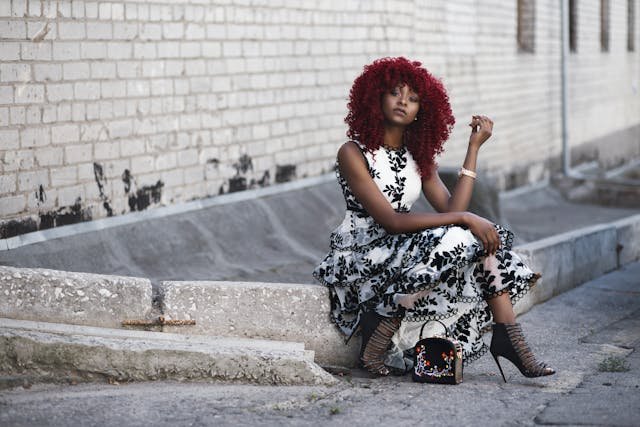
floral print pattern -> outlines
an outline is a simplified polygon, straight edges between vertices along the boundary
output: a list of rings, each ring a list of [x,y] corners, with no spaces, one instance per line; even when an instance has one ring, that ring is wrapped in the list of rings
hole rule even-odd
[[[390,235],[369,216],[352,193],[336,165],[336,175],[345,199],[347,208],[344,220],[330,235],[330,251],[312,273],[315,278],[329,289],[332,321],[349,337],[356,333],[361,311],[373,310],[386,317],[403,317],[402,323],[449,319],[449,332],[463,346],[463,361],[467,363],[481,356],[488,348],[481,338],[482,333],[490,327],[492,316],[485,299],[508,292],[513,303],[522,297],[540,276],[533,273],[512,249],[513,232],[499,225],[495,225],[502,243],[494,258],[487,257],[481,243],[465,226],[449,225],[425,229],[417,232]],[[369,166],[370,175],[384,196],[397,212],[408,212],[421,193],[421,182],[416,163],[407,149],[393,150],[382,147],[374,153],[367,152],[357,142]],[[394,349],[403,351],[413,347],[414,341],[405,348]]]

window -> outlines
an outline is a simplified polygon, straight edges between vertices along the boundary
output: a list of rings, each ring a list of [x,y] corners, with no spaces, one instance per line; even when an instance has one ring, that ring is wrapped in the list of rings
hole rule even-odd
[[[533,53],[535,47],[534,43],[535,39],[535,0],[518,0],[517,7],[517,36],[518,48],[520,52],[524,52]]]
[[[609,0],[601,0],[600,5],[600,30],[601,52],[609,52]]]
[[[578,32],[577,26],[578,22],[577,21],[578,16],[577,15],[577,0],[569,0],[569,42],[570,52],[577,52],[577,30]]]
[[[635,51],[635,0],[627,0],[627,51],[631,52]]]

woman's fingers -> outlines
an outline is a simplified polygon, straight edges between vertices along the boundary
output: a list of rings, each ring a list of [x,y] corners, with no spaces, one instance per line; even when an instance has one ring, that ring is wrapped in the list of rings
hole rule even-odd
[[[492,254],[496,254],[495,253],[497,249],[498,242],[492,232],[491,238],[491,242]]]
[[[494,244],[494,248],[493,253],[495,254],[497,251],[501,243],[498,232],[497,232],[494,227],[493,234]]]
[[[477,217],[480,221],[478,224],[472,223],[470,227],[472,232],[476,237],[478,241],[482,244],[483,248],[487,255],[491,255],[495,254],[502,244],[498,230],[495,224],[488,220],[480,217]]]
[[[473,115],[472,118],[471,123],[469,123],[473,130],[479,131],[481,129],[491,132],[493,126],[493,122],[488,116],[480,115]]]
[[[472,127],[472,131],[474,131],[474,132],[479,130],[480,120],[479,116],[475,116],[475,114],[472,118],[471,122],[468,125]]]
[[[492,255],[496,253],[501,243],[500,238],[499,240],[499,235],[494,227],[493,230],[488,230],[482,238],[483,245],[488,255]]]
[[[491,250],[489,241],[487,237],[485,236],[481,238],[483,245],[483,246],[487,255],[491,254]]]

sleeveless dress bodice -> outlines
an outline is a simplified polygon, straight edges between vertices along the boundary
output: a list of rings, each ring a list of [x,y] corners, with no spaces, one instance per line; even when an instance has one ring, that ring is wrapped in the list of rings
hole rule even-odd
[[[401,149],[390,149],[383,146],[372,153],[365,150],[359,143],[358,145],[367,163],[371,177],[387,200],[397,212],[408,212],[413,204],[419,197],[421,190],[421,180],[418,167],[411,154],[404,145]],[[343,193],[348,210],[364,212],[363,208],[353,195],[345,180],[342,176],[336,162],[336,174]]]

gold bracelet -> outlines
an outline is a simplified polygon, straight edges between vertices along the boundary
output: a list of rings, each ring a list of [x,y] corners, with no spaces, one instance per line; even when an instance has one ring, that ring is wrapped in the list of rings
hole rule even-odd
[[[458,172],[458,177],[460,177],[463,175],[469,176],[470,177],[474,179],[476,179],[477,175],[477,173],[473,171],[466,169],[463,167],[462,166]]]

